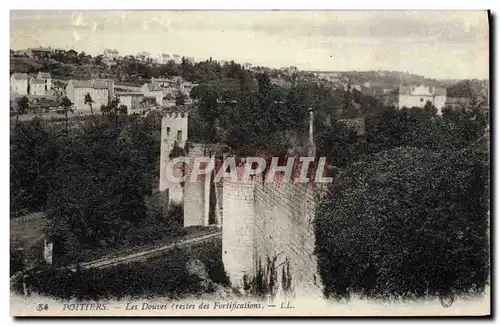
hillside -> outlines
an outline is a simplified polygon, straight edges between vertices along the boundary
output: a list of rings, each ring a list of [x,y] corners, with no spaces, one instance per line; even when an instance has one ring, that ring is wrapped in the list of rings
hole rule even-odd
[[[27,73],[31,73],[39,71],[44,66],[40,62],[26,57],[11,57],[10,60],[10,69],[11,73],[16,72]]]

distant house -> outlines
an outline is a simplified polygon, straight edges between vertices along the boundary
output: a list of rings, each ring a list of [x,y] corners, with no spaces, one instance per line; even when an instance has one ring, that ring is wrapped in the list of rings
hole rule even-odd
[[[29,86],[30,84],[29,90],[29,94],[32,95],[39,96],[46,95],[45,82],[46,81],[42,79],[32,78],[29,81]]]
[[[109,59],[114,60],[118,58],[119,52],[115,49],[105,49],[104,52],[104,57]]]
[[[187,63],[189,63],[194,64],[195,62],[195,61],[194,57],[185,57],[186,64]]]
[[[27,51],[27,53],[30,58],[37,59],[42,59],[49,58],[51,57],[53,53],[53,49],[49,48],[40,47],[38,48],[29,48]]]
[[[243,65],[244,68],[247,69],[251,69],[252,68],[252,64],[247,62],[246,61]]]
[[[169,62],[170,60],[174,60],[173,59],[170,54],[162,53],[160,56],[160,63],[165,64]]]
[[[291,67],[284,67],[280,68],[280,72],[285,75],[290,77],[296,73],[298,72],[298,71],[297,67],[293,66],[289,66]]]
[[[65,55],[66,57],[71,60],[74,61],[77,59],[78,55],[78,53],[74,50],[71,49],[67,51],[66,50]]]
[[[89,105],[85,104],[85,99],[86,93],[90,95],[93,101],[93,109],[99,111],[102,105],[108,105],[110,101],[114,96],[114,82],[111,80],[70,80],[66,88],[67,97],[72,101],[76,110],[81,111],[85,111],[90,110]]]
[[[446,100],[446,88],[439,88],[432,86],[418,85],[420,86],[400,86],[399,90],[398,105],[399,110],[404,107],[410,108],[414,107],[418,107],[422,108],[425,107],[426,103],[429,102],[438,109],[438,113],[440,116],[442,108],[445,106]]]
[[[158,105],[162,105],[162,103],[164,95],[164,91],[162,87],[155,83],[146,83],[142,86],[141,90],[144,95],[144,97],[148,97],[149,98],[153,97],[155,98]]]
[[[182,62],[182,58],[181,56],[177,54],[173,54],[173,61],[177,64],[181,64]]]
[[[154,106],[156,106],[158,105],[156,97],[152,96],[144,96],[142,99],[141,104],[140,104],[143,109],[149,109]]]
[[[38,81],[39,80],[43,80],[45,85],[45,89],[46,95],[48,95],[52,88],[52,79],[50,73],[46,72],[39,72],[37,76]]]
[[[184,96],[189,97],[191,93],[191,90],[198,85],[187,81],[185,81],[179,84],[179,90]]]
[[[55,54],[61,55],[65,53],[67,51],[63,49],[54,49],[53,52]]]
[[[116,95],[120,102],[120,104],[126,105],[129,110],[129,113],[131,113],[131,110],[136,110],[141,109],[141,103],[144,97],[143,93],[139,92],[117,92]]]
[[[152,60],[150,53],[146,52],[141,52],[136,55],[136,59],[142,62],[151,62]]]
[[[15,73],[11,75],[10,82],[10,89],[11,93],[14,93],[20,95],[28,95],[29,89],[29,84],[28,82],[29,78],[27,74],[25,73]]]

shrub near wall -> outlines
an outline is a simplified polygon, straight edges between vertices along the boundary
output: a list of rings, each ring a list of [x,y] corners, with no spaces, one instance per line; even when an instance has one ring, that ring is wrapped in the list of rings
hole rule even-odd
[[[489,273],[488,224],[488,156],[484,153],[469,149],[438,154],[430,151],[411,148],[399,148],[375,155],[368,163],[358,163],[341,177],[317,210],[315,222],[316,242],[319,270],[325,286],[324,291],[327,297],[345,298],[354,293],[372,297],[422,297],[428,295],[440,295],[476,293],[484,290]]]

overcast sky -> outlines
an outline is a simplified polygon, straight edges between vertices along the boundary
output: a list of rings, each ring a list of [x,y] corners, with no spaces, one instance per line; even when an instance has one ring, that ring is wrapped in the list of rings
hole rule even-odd
[[[244,12],[166,11],[11,11],[10,45],[12,49],[42,46],[69,48],[93,54],[100,53],[106,48],[115,48],[123,55],[146,51],[157,57],[161,52],[192,56],[197,60],[204,60],[211,56],[217,60],[232,60],[273,67],[294,65],[303,70],[325,70],[334,71],[357,70],[393,70],[406,71],[434,78],[488,78],[489,62],[488,19],[485,11],[373,11],[369,12],[355,11],[248,11]]]

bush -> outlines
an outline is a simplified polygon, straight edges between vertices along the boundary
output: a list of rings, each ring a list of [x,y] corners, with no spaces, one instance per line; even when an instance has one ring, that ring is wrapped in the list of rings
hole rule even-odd
[[[10,276],[12,276],[18,272],[24,270],[24,254],[22,250],[10,248]]]
[[[199,245],[188,250],[180,249],[171,250],[158,257],[151,258],[146,261],[124,264],[104,269],[93,269],[72,271],[63,269],[45,268],[31,274],[27,282],[32,291],[44,295],[65,299],[75,298],[83,300],[114,299],[120,299],[125,297],[138,298],[147,298],[155,296],[163,296],[171,298],[179,298],[190,294],[213,291],[213,289],[201,288],[198,277],[189,275],[186,268],[186,264],[190,258],[200,259],[206,266],[208,274],[213,281],[224,285],[229,284],[222,265],[221,256],[221,244],[219,240],[208,244]],[[15,284],[14,287],[20,291],[23,287]]]
[[[411,148],[399,148],[378,154],[368,163],[357,163],[342,176],[321,203],[316,213],[315,226],[319,272],[323,278],[325,296],[340,298],[355,293],[372,297],[421,297],[427,295],[441,295],[482,292],[486,284],[489,271],[488,230],[488,156],[473,149],[438,154],[430,151]]]

